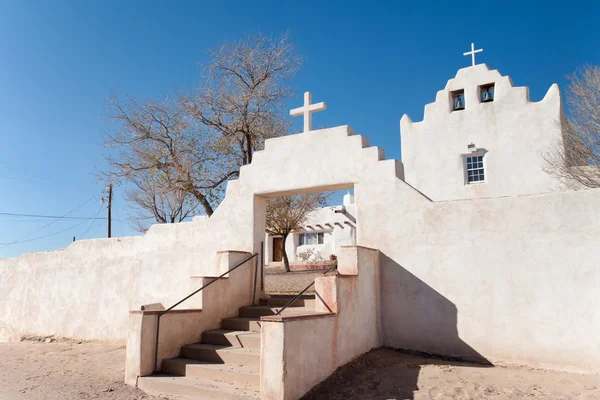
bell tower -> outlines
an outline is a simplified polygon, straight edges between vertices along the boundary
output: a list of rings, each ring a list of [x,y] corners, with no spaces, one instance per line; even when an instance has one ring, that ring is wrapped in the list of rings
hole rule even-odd
[[[475,54],[483,50],[473,48],[463,55],[472,55],[472,65],[459,70],[454,78],[448,81],[444,89],[438,91],[434,102],[426,105],[423,121],[414,122],[405,114],[400,121],[402,152],[406,181],[434,200],[452,200],[523,195],[550,192],[558,189],[558,182],[544,171],[544,155],[555,145],[560,145],[562,140],[561,129],[558,123],[563,109],[560,92],[556,84],[552,85],[543,99],[538,102],[530,102],[528,87],[515,87],[510,77],[501,75],[497,70],[490,70],[486,64],[475,64]]]

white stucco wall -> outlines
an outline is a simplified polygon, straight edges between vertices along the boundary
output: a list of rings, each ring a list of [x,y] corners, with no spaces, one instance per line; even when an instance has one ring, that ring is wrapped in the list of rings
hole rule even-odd
[[[337,190],[354,186],[356,199],[357,245],[375,248],[381,251],[381,318],[385,345],[457,356],[471,357],[560,369],[600,372],[600,301],[597,294],[600,287],[599,253],[600,221],[594,217],[600,205],[600,190],[592,190],[460,201],[432,201],[403,181],[403,165],[395,160],[385,160],[381,151],[346,126],[267,140],[265,151],[257,152],[252,164],[242,168],[240,180],[229,182],[225,199],[210,219],[193,223],[153,227],[145,237],[122,240],[103,240],[75,242],[66,251],[31,255],[0,261],[0,328],[4,334],[19,332],[94,338],[124,338],[128,311],[144,303],[164,302],[166,306],[187,293],[189,275],[216,275],[215,252],[223,250],[257,251],[264,236],[265,197],[301,192]]]
[[[424,121],[414,122],[405,114],[400,122],[401,128],[402,159],[406,170],[406,181],[432,199],[443,200],[494,197],[550,192],[558,188],[558,183],[543,170],[543,157],[562,137],[559,123],[562,111],[561,95],[557,84],[552,85],[543,100],[530,103],[528,87],[514,87],[509,76],[501,76],[497,70],[490,70],[484,63],[475,66],[461,69],[457,72],[456,77],[448,81],[446,87],[438,92],[435,102],[425,106]],[[486,183],[466,184],[463,155],[470,153],[467,146],[472,143],[484,153]],[[494,102],[481,103],[479,99],[479,85],[495,83]],[[465,96],[465,110],[452,111],[451,92],[463,89]]]
[[[339,249],[338,274],[316,278],[315,289],[317,294],[315,310],[325,315],[314,315],[307,319],[290,316],[262,317],[263,329],[261,340],[261,398],[267,400],[290,400],[299,399],[314,386],[324,380],[339,367],[370,350],[381,346],[381,329],[379,317],[379,307],[380,299],[379,254],[377,250],[352,246]]]
[[[189,293],[189,280],[191,276],[216,276],[222,273],[216,262],[217,251],[228,250],[259,251],[260,241],[252,242],[255,229],[264,231],[264,217],[256,225],[253,220],[255,199],[252,193],[239,187],[228,189],[228,196],[211,217],[178,224],[153,225],[146,235],[139,237],[85,240],[75,242],[63,250],[40,253],[29,253],[17,258],[0,260],[0,341],[17,340],[22,335],[51,335],[89,339],[125,340],[127,333],[128,310],[139,310],[141,305],[159,302],[168,307]]]
[[[356,186],[358,213],[362,223],[358,225],[358,244],[378,247],[382,255],[382,316],[385,346],[470,358],[484,358],[492,362],[498,361],[574,371],[600,372],[600,301],[600,272],[598,268],[600,220],[594,217],[600,204],[600,190],[593,190],[465,201],[431,202],[400,180],[374,179],[370,182],[364,181]]]

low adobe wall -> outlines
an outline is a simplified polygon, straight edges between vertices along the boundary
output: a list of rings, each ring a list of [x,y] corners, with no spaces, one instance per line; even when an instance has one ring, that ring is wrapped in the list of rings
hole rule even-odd
[[[370,350],[382,345],[379,306],[379,254],[377,250],[352,246],[339,249],[338,275],[317,278],[315,283],[316,299],[316,311],[324,314],[305,317],[287,316],[262,317],[261,356],[261,399],[270,400],[294,400],[300,398],[313,387],[325,379],[339,367]]]
[[[189,293],[190,276],[217,276],[224,272],[216,261],[217,251],[231,249],[254,252],[261,246],[253,242],[254,229],[262,229],[254,224],[254,196],[247,188],[229,184],[227,197],[211,217],[182,223],[153,225],[145,235],[137,237],[86,240],[74,242],[66,249],[57,251],[25,254],[18,258],[0,259],[0,341],[18,340],[24,335],[71,337],[69,338],[125,341],[128,329],[128,311],[139,310],[142,304],[161,303],[167,308]]]
[[[181,309],[175,309],[161,315],[158,348],[156,348],[157,321],[160,311],[130,311],[129,318],[125,379],[126,383],[137,386],[137,377],[151,375],[155,370],[160,372],[163,359],[174,357],[178,355],[182,346],[199,342],[204,331],[219,328],[222,319],[237,316],[240,307],[253,303],[255,259],[251,259],[224,277],[216,281],[184,302]],[[218,252],[217,259],[221,270],[227,271],[249,257],[250,253],[230,251]],[[216,279],[214,277],[191,277],[189,294]]]
[[[385,346],[474,359],[483,359],[577,372],[600,372],[600,300],[600,246],[599,189],[463,201],[431,202],[403,181],[384,179],[373,174],[373,180],[365,180],[355,186],[359,218],[358,242],[363,245],[377,247],[381,252],[382,316]]]
[[[335,261],[322,261],[318,262],[314,262],[304,263],[292,262],[289,264],[291,272],[310,271],[326,270],[335,264]],[[265,273],[278,273],[285,272],[285,266],[281,263],[272,263],[265,266]]]

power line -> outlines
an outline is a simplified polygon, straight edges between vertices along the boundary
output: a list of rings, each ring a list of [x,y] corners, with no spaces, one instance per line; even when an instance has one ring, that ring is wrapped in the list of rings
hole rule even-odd
[[[63,219],[77,219],[82,220],[103,219],[108,219],[105,217],[97,218],[87,217],[59,216],[44,215],[32,214],[7,213],[1,212],[0,211],[0,215],[9,216],[29,217],[38,218],[42,218]]]
[[[101,204],[100,208],[97,213],[93,220],[92,221],[89,226],[80,238],[79,240],[83,240],[85,236],[93,225],[96,219],[104,207],[104,206],[105,205]]]
[[[29,242],[45,238],[59,234],[73,229],[87,222],[88,221],[82,221],[70,227],[60,231],[45,235],[25,240],[20,240],[15,242],[5,243],[0,243],[0,245],[5,245],[4,247],[0,248],[0,250],[9,245],[13,244],[17,244]]]
[[[18,243],[22,243],[23,240],[42,230],[58,221],[67,217],[68,215],[94,199],[102,195],[99,195],[95,195],[62,216],[57,218],[49,223],[34,231],[12,242],[3,245],[0,249],[1,250],[11,245]],[[84,222],[80,223],[79,225],[84,223]]]

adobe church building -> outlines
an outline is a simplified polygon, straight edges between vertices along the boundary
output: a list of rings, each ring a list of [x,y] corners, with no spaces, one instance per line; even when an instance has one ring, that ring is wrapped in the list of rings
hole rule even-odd
[[[561,137],[562,99],[555,84],[540,102],[530,102],[527,88],[513,87],[510,78],[473,61],[473,66],[459,70],[426,108],[423,122],[413,122],[406,115],[401,120],[402,162],[385,158],[384,152],[347,126],[312,131],[311,113],[326,108],[323,103],[311,104],[310,94],[293,115],[304,115],[304,132],[268,140],[249,165],[242,167],[239,179],[228,182],[225,198],[212,216],[187,223],[155,225],[142,237],[77,241],[64,250],[31,254],[0,261],[0,339],[9,340],[28,334],[127,341],[126,382],[153,393],[214,398],[298,399],[341,366],[371,349],[383,346],[478,361],[488,365],[499,362],[578,372],[600,373],[600,248],[599,189],[565,191],[543,171],[542,155]],[[282,303],[261,293],[260,259],[264,257],[266,199],[274,195],[354,189],[355,242],[337,249],[338,273],[315,279],[315,300],[296,303],[281,312]],[[199,288],[204,288],[165,314],[161,307],[141,305],[161,302],[167,308]]]

